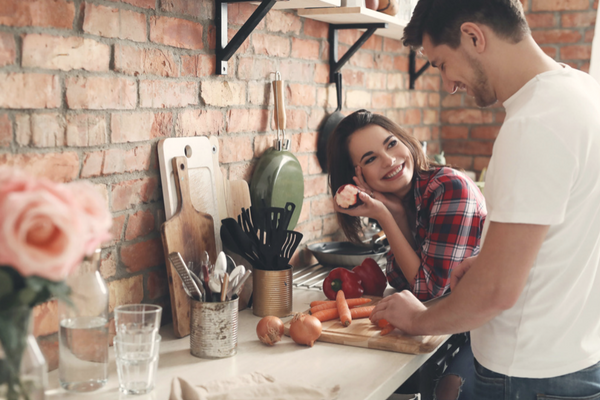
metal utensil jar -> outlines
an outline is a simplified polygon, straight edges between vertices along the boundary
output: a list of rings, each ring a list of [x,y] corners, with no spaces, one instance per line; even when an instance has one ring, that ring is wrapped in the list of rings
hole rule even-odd
[[[253,269],[253,314],[261,317],[268,316],[284,317],[292,314],[292,268],[288,265],[287,269],[279,270],[267,270]]]
[[[221,302],[202,302],[191,299],[190,338],[190,351],[193,356],[204,358],[223,358],[232,356],[237,353],[238,331],[238,298],[233,300]]]

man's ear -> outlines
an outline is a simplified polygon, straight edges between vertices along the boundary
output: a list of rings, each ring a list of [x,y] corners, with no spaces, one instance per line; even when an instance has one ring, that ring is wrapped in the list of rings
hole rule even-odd
[[[470,22],[466,22],[461,25],[461,42],[463,46],[470,47],[478,53],[482,53],[485,49],[486,45],[486,39],[485,35],[480,26],[474,23]]]

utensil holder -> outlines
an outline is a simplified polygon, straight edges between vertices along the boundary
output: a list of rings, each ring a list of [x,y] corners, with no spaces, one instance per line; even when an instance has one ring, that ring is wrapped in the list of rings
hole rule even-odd
[[[262,270],[255,268],[253,270],[253,314],[260,317],[269,316],[284,317],[292,314],[292,268],[290,264],[286,269],[280,270]]]
[[[190,338],[190,353],[194,356],[202,358],[223,358],[232,356],[237,353],[238,331],[238,298],[233,300],[222,302],[202,302],[191,299]]]

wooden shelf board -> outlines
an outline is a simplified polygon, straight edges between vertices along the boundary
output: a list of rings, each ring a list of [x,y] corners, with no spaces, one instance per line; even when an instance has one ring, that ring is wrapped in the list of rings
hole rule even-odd
[[[332,24],[349,24],[372,23],[378,23],[383,22],[388,23],[388,28],[377,29],[375,33],[377,35],[399,40],[402,38],[404,28],[407,22],[402,21],[395,17],[363,7],[334,7],[330,8],[309,8],[298,10],[298,15],[304,17]]]
[[[289,0],[287,1],[277,1],[272,9],[294,9],[317,8],[330,8],[339,7],[341,4],[341,0]],[[261,4],[259,3],[252,3],[255,4]]]

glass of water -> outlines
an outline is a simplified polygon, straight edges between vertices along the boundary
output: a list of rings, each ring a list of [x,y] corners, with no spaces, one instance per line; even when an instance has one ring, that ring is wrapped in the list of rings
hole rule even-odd
[[[132,342],[124,340],[117,336],[113,339],[115,352],[120,391],[125,394],[143,394],[148,393],[154,389],[159,357],[159,351],[161,336],[157,334],[152,342]]]
[[[129,305],[123,305],[116,307],[114,311],[116,332],[119,339],[124,342],[149,343],[153,343],[160,327],[162,309],[159,305],[145,304],[131,304]]]

